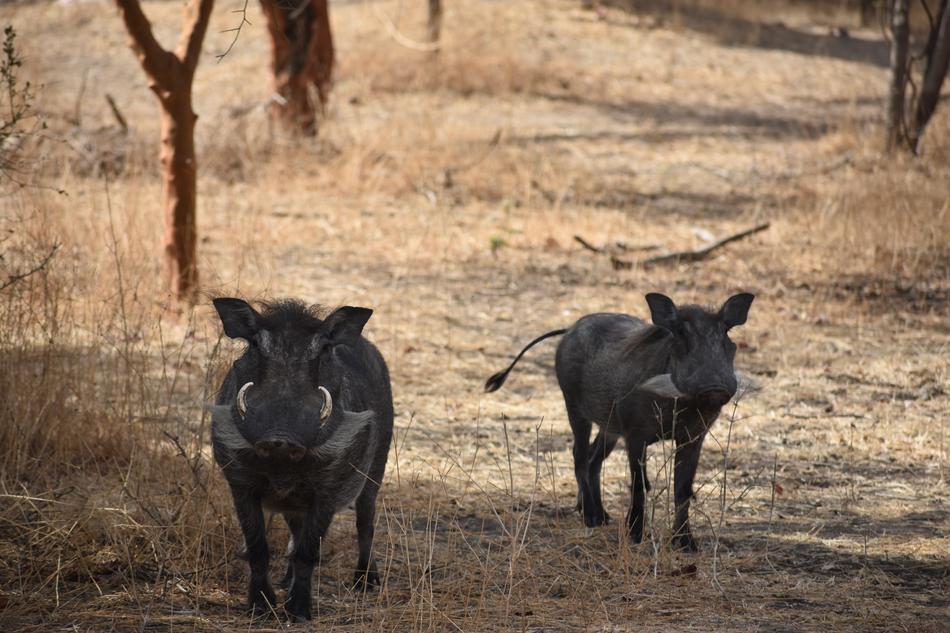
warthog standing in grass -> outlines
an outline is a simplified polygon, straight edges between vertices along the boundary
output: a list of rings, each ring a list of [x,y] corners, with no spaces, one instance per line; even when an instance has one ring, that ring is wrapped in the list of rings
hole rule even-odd
[[[372,552],[376,498],[384,473],[393,429],[393,407],[388,369],[378,350],[360,334],[373,310],[343,306],[323,318],[294,300],[266,305],[261,313],[241,299],[221,298],[213,300],[227,336],[247,340],[246,352],[234,362],[221,387],[212,414],[213,453],[229,484],[244,537],[251,574],[248,599],[251,612],[259,614],[279,609],[268,576],[269,557],[263,508],[282,514],[290,530],[289,562],[284,580],[288,595],[284,608],[291,620],[299,621],[311,618],[311,576],[319,557],[320,545],[335,513],[355,500],[359,555],[356,571],[357,587],[378,585],[379,578]]]
[[[754,296],[742,293],[729,298],[717,312],[692,305],[677,307],[670,298],[654,292],[645,296],[652,315],[653,326],[629,315],[600,313],[585,316],[568,329],[549,332],[529,343],[506,369],[490,377],[486,384],[486,392],[499,389],[519,359],[530,347],[549,337],[565,335],[556,352],[556,373],[562,391],[574,437],[573,453],[579,503],[587,526],[603,525],[610,519],[602,504],[600,485],[601,465],[621,437],[625,440],[632,476],[632,502],[627,521],[632,542],[642,541],[645,492],[649,487],[645,469],[646,446],[664,438],[675,441],[674,480],[675,515],[673,544],[684,549],[696,550],[688,519],[689,502],[693,494],[693,482],[705,433],[739,388],[734,368],[735,344],[728,338],[728,330],[745,322]],[[592,422],[600,427],[593,445],[589,446]]]

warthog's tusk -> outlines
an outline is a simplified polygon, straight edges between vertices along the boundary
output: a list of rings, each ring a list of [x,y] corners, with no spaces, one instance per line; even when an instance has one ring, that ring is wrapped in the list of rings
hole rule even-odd
[[[238,411],[242,418],[245,418],[247,410],[246,395],[247,390],[255,384],[252,382],[246,382],[240,389],[237,395],[237,405]]]
[[[320,421],[323,422],[332,414],[333,404],[332,398],[328,390],[322,386],[318,386],[318,389],[324,394],[325,400],[320,413]]]

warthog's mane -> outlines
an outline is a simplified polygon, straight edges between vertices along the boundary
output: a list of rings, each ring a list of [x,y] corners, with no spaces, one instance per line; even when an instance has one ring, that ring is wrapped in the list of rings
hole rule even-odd
[[[262,329],[273,331],[288,330],[295,330],[316,331],[322,323],[325,316],[330,311],[327,307],[320,305],[314,305],[308,306],[298,300],[287,299],[260,303],[261,308],[259,324]]]
[[[656,344],[663,342],[669,343],[671,334],[668,330],[644,321],[644,326],[629,336],[623,343],[623,349],[624,355],[636,355]],[[686,322],[695,323],[702,321],[710,321],[716,319],[718,311],[694,304],[677,306],[677,312],[681,320]]]

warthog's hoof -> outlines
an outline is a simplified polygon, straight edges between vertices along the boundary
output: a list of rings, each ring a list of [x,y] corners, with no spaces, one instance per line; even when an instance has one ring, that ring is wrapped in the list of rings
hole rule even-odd
[[[699,548],[696,541],[692,537],[691,533],[683,533],[673,536],[673,547],[675,549],[687,552],[697,552]]]
[[[382,584],[378,572],[375,567],[367,571],[359,570],[355,572],[352,587],[355,591],[367,591],[376,589]]]
[[[588,527],[596,527],[606,525],[610,522],[610,515],[602,508],[597,508],[593,512],[584,514],[585,525]]]
[[[308,591],[294,591],[292,588],[288,599],[284,606],[287,616],[288,621],[294,623],[299,623],[311,620],[311,597]]]
[[[276,595],[268,582],[263,587],[251,589],[248,602],[248,613],[255,618],[269,615],[273,613],[277,604]]]

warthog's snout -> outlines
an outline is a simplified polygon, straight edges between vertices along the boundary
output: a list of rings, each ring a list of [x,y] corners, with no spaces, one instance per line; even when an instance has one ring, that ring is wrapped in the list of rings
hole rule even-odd
[[[306,449],[301,445],[288,439],[278,438],[262,440],[254,444],[254,448],[257,455],[262,458],[269,459],[288,459],[294,462],[300,461],[306,453]]]

